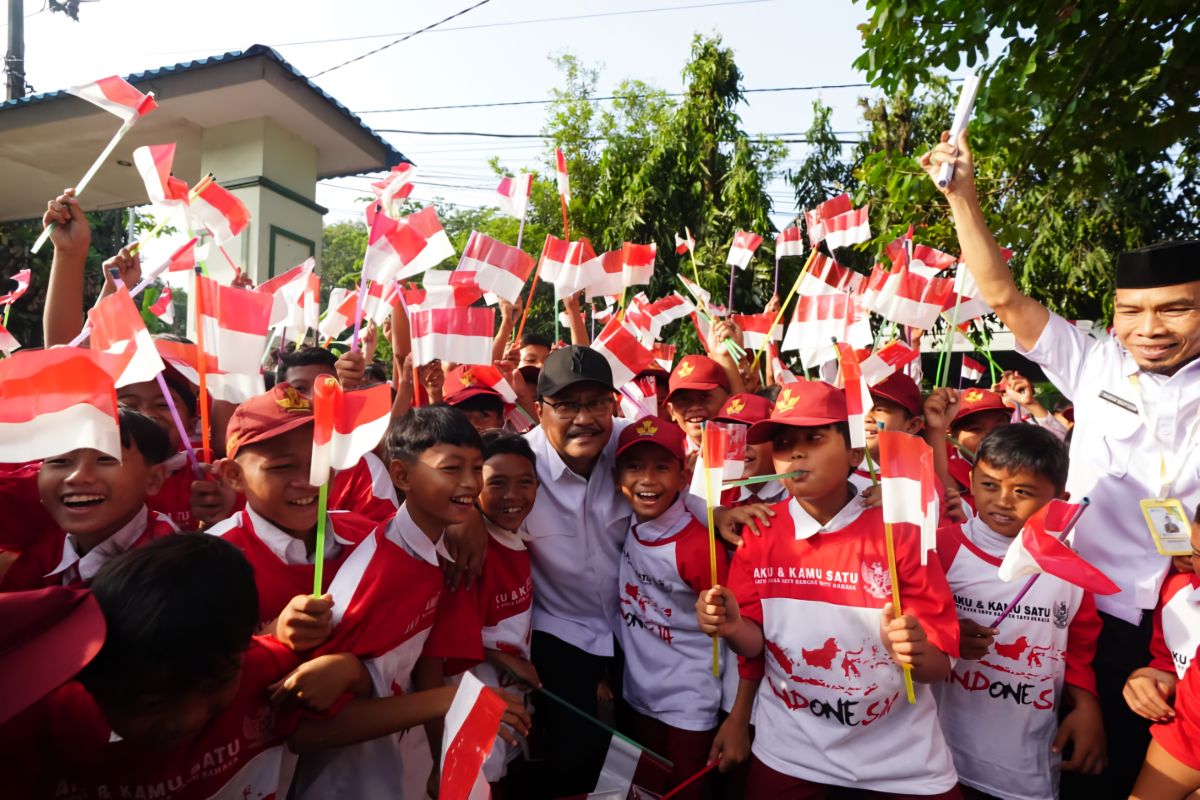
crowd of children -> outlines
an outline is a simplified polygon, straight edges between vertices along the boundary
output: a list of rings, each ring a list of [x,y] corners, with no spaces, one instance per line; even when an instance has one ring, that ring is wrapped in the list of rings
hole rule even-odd
[[[194,470],[187,456],[202,420],[195,385],[166,358],[165,382],[131,383],[118,390],[121,459],[85,445],[32,463],[4,465],[0,493],[11,531],[0,537],[0,760],[5,798],[414,797],[439,793],[443,733],[457,684],[470,672],[503,700],[503,719],[481,773],[497,797],[614,796],[700,798],[1057,798],[1061,773],[1103,774],[1109,757],[1093,659],[1102,623],[1092,593],[1058,576],[1042,575],[1004,616],[1020,585],[1000,580],[1000,568],[1033,518],[1065,503],[1072,415],[1047,411],[1026,376],[1006,371],[992,387],[922,391],[918,378],[899,370],[873,386],[858,448],[845,389],[823,380],[765,381],[715,343],[740,333],[732,322],[718,322],[709,353],[685,355],[669,370],[647,367],[653,409],[622,413],[608,360],[584,343],[561,347],[531,334],[491,364],[517,392],[515,404],[466,365],[396,363],[393,417],[379,445],[332,479],[326,520],[312,471],[314,385],[335,378],[349,390],[388,380],[363,352],[304,347],[279,352],[267,392],[211,416],[212,462]],[[1138,797],[1167,797],[1200,786],[1195,740],[1200,722],[1190,662],[1200,640],[1200,526],[1193,527],[1193,557],[1176,559],[1154,615],[1153,658],[1126,678],[1124,700],[1155,731]],[[927,441],[939,484],[936,553],[924,552],[920,537],[887,533],[876,476],[883,430]],[[742,484],[707,500],[692,489],[707,431],[715,424],[745,433]],[[51,205],[56,271],[71,270],[71,239],[86,222],[67,194]],[[47,343],[73,333],[50,302]],[[123,250],[117,267],[136,278],[136,258]]]

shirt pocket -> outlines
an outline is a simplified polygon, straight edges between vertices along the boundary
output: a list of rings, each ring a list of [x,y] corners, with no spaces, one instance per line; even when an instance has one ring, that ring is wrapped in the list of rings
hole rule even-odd
[[[1095,445],[1098,460],[1097,467],[1105,474],[1115,477],[1124,477],[1129,473],[1132,460],[1136,458],[1157,458],[1157,450],[1147,437],[1138,437],[1143,427],[1140,417],[1122,412],[1119,417],[1111,413],[1104,419],[1102,432]]]

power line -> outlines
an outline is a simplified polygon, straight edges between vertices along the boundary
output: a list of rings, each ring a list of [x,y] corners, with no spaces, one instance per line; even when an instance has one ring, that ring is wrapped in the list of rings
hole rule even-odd
[[[479,0],[478,2],[453,14],[416,31],[409,33],[386,44],[358,56],[309,76],[311,80],[328,73],[366,58],[412,38],[422,33],[437,27],[442,24],[465,14],[491,1],[489,0]]]
[[[540,133],[534,134],[499,132],[465,131],[437,131],[402,129],[393,129],[375,128],[376,133],[392,133],[410,135],[445,136],[467,136],[509,139],[546,139],[550,137]],[[753,133],[746,136],[790,137],[799,136],[805,136],[806,132],[777,132],[775,133]],[[585,137],[585,141],[607,141],[607,137]],[[846,135],[864,133],[861,131],[839,131],[833,133]],[[787,142],[807,142],[805,138],[780,140]],[[852,140],[845,140],[849,143],[856,143]]]

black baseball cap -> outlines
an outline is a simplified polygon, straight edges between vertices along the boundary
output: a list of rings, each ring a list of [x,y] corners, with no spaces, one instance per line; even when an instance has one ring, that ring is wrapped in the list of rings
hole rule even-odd
[[[537,387],[539,397],[552,397],[573,385],[584,382],[597,383],[610,391],[614,391],[611,367],[605,357],[595,350],[585,346],[572,345],[555,350],[545,359],[538,377]]]

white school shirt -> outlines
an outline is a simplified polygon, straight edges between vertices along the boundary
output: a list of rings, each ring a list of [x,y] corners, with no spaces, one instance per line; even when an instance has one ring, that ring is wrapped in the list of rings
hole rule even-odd
[[[245,511],[251,522],[253,531],[268,549],[287,565],[298,565],[315,564],[315,552],[311,557],[307,552],[303,541],[286,533],[276,525],[260,515],[247,504]],[[341,539],[335,534],[332,523],[327,526],[324,548],[325,559],[332,560],[339,556],[342,549]],[[220,536],[225,530],[237,524],[239,516],[236,514],[206,532]]]
[[[1200,499],[1200,430],[1195,430],[1187,442],[1189,429],[1200,417],[1200,358],[1189,363],[1170,376],[1143,372],[1115,338],[1098,342],[1053,312],[1034,347],[1026,352],[1018,343],[1017,351],[1039,365],[1054,385],[1074,402],[1076,422],[1072,438],[1067,489],[1073,498],[1089,497],[1092,505],[1077,525],[1072,538],[1078,553],[1113,580],[1122,589],[1118,594],[1096,597],[1098,610],[1137,625],[1144,611],[1155,607],[1170,561],[1157,552],[1141,512],[1138,501],[1160,494],[1160,452],[1166,448],[1169,467],[1184,457],[1169,493],[1193,513]],[[1141,408],[1153,429],[1149,428],[1136,409]]]
[[[107,560],[132,548],[146,531],[148,525],[151,521],[149,509],[144,504],[131,520],[81,557],[77,551],[76,538],[73,534],[67,533],[63,541],[62,556],[59,563],[46,577],[61,575],[62,585],[69,585],[74,579],[77,572],[80,581],[89,583]],[[178,530],[170,518],[155,511],[154,518],[169,525],[173,529]]]
[[[1053,800],[1057,797],[1061,758],[1050,749],[1058,728],[1057,714],[1066,682],[1096,693],[1091,664],[1100,625],[1091,597],[1081,589],[1051,575],[1041,575],[1015,610],[1001,623],[992,648],[979,660],[957,659],[947,682],[932,685],[943,731],[954,758],[960,782],[1002,800]],[[959,617],[987,626],[1020,590],[1025,581],[1003,582],[997,570],[1012,540],[993,531],[976,516],[961,524],[939,528],[937,555],[943,564]]]

